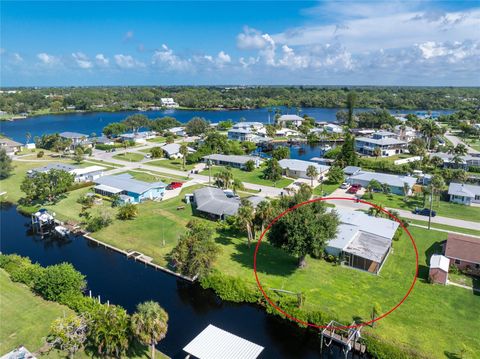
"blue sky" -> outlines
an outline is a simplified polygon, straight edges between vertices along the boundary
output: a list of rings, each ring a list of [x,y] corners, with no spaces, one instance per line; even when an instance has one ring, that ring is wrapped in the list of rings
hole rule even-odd
[[[178,1],[170,2],[14,2],[2,1],[0,58],[1,86],[93,85],[256,84],[368,85],[433,85],[478,86],[480,69],[480,7],[477,2],[462,1],[314,2],[295,1],[235,2]]]

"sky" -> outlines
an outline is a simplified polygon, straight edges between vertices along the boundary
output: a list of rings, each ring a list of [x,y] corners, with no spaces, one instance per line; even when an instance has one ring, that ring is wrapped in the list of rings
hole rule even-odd
[[[169,85],[393,85],[426,86],[480,86],[480,6],[478,1],[297,1],[241,1],[101,2],[67,1],[44,2],[5,1],[0,2],[0,86]]]

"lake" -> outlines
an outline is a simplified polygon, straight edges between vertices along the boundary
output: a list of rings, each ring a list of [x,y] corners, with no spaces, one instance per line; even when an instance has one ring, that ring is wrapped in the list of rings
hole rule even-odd
[[[332,345],[320,356],[317,332],[300,329],[289,322],[265,313],[264,309],[254,305],[223,302],[210,290],[203,290],[199,285],[187,283],[173,276],[131,260],[120,254],[96,245],[82,237],[76,237],[69,240],[60,240],[44,239],[31,235],[29,229],[30,219],[19,214],[14,206],[3,206],[0,210],[1,252],[7,254],[15,253],[28,257],[44,266],[65,262],[69,262],[87,277],[88,285],[94,296],[100,295],[102,301],[123,306],[131,313],[139,302],[150,300],[158,301],[170,315],[167,337],[159,343],[158,349],[175,359],[185,358],[182,348],[204,329],[209,323],[266,347],[259,358],[344,358],[339,348]]]
[[[16,141],[25,142],[25,135],[28,131],[33,137],[45,134],[56,133],[67,131],[78,132],[88,135],[95,133],[99,135],[107,124],[121,121],[128,116],[139,112],[137,111],[124,111],[120,112],[96,112],[38,116],[20,120],[12,121],[0,121],[0,132]],[[183,123],[188,122],[191,118],[196,116],[204,118],[213,123],[230,119],[237,122],[244,118],[247,121],[255,121],[264,123],[268,123],[270,114],[270,122],[273,122],[274,113],[268,113],[268,108],[259,108],[261,109],[240,110],[201,111],[195,110],[168,110],[140,112],[141,113],[152,119],[167,116],[171,116]],[[336,120],[336,113],[341,109],[335,108],[306,108],[301,110],[300,115],[306,114],[314,118],[318,121],[323,121],[332,122]],[[412,113],[416,112],[415,110],[407,111],[392,110],[391,113]],[[454,111],[434,111],[444,115]],[[281,107],[282,112],[286,113],[289,111]],[[296,113],[292,108],[289,113]],[[358,111],[363,111],[368,109],[358,109]]]

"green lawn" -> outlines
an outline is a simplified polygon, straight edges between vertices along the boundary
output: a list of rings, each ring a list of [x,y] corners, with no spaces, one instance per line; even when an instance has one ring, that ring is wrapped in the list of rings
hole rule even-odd
[[[103,160],[99,160],[88,158],[87,158],[85,162],[85,163],[89,163],[89,165],[98,165],[106,167],[109,169],[118,168],[124,167],[124,166],[119,164],[108,162]]]
[[[156,138],[148,139],[147,140],[148,142],[157,143],[164,143],[166,142],[166,138],[164,137],[154,137]]]
[[[22,344],[33,353],[45,345],[45,338],[48,334],[51,323],[56,319],[64,315],[72,313],[70,309],[53,302],[46,301],[32,293],[29,288],[22,284],[12,282],[7,274],[4,270],[0,270],[0,311],[1,315],[0,336],[0,355],[3,355]]]
[[[160,159],[158,160],[154,160],[147,163],[149,165],[157,166],[180,171],[184,171],[182,164],[183,164],[182,159]],[[184,169],[188,171],[191,170],[196,166],[193,164],[186,164]]]
[[[287,186],[293,182],[293,180],[288,178],[283,177],[275,183],[273,181],[267,180],[263,178],[263,166],[259,167],[261,168],[257,168],[251,172],[246,171],[236,168],[231,168],[231,172],[233,173],[234,179],[239,179],[240,181],[255,184],[275,187],[279,188],[283,188]],[[212,176],[216,173],[220,171],[226,167],[220,166],[213,166],[211,172]],[[209,176],[209,171],[208,169],[201,172],[202,176],[203,175]]]
[[[448,217],[470,221],[480,221],[480,207],[467,206],[449,202],[435,200],[434,201],[433,208],[437,213],[438,216]],[[416,207],[423,208],[423,196],[413,196],[408,199],[408,203],[403,201],[403,196],[391,194],[389,196],[382,193],[375,193],[373,200],[367,199],[370,201],[381,206],[391,208],[395,208],[412,211]],[[428,198],[427,200],[427,208],[428,206]]]
[[[323,185],[319,185],[316,187],[314,189],[313,193],[314,195],[323,196],[329,195],[337,189],[339,188],[340,184],[323,183]]]
[[[120,160],[131,162],[139,162],[141,161],[145,158],[143,154],[132,152],[127,152],[125,153],[117,154],[112,157],[113,158]]]
[[[154,182],[163,181],[161,182],[167,183],[173,181],[186,181],[187,177],[178,176],[157,172],[147,171],[149,172],[133,170],[132,171],[128,171],[124,173],[128,173],[131,175],[136,179],[147,182]]]

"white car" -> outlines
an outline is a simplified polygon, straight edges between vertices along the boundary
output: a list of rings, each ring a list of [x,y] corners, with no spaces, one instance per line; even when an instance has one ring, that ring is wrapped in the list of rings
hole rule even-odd
[[[343,189],[347,189],[349,187],[348,183],[345,182],[341,184],[340,188]]]

